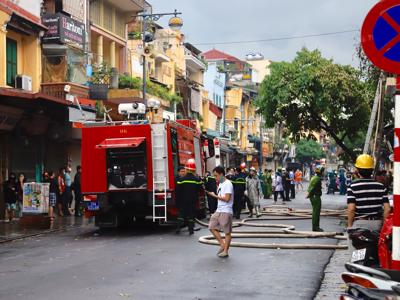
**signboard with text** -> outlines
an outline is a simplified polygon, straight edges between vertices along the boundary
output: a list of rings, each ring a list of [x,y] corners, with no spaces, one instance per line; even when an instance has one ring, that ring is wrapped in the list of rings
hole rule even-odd
[[[85,46],[85,24],[71,18],[62,14],[63,13],[57,13],[59,14],[45,15],[42,19],[42,23],[49,28],[43,37],[43,43],[57,43],[68,44],[77,48],[83,50]]]

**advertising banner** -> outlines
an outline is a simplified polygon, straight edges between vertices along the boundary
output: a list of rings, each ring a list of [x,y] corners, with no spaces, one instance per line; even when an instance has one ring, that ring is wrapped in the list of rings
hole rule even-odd
[[[49,207],[49,191],[50,183],[32,183],[24,183],[23,196],[23,214],[44,214],[48,213]]]

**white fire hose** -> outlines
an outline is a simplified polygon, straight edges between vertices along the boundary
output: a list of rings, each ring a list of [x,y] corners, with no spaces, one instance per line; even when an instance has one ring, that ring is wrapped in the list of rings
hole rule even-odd
[[[345,236],[335,232],[296,231],[294,225],[278,224],[262,223],[253,221],[292,220],[298,220],[311,219],[312,210],[308,210],[292,209],[285,206],[268,206],[263,209],[262,217],[258,218],[250,218],[244,219],[240,222],[234,222],[232,227],[236,228],[244,226],[262,228],[275,228],[278,230],[247,231],[233,230],[232,235],[232,239],[251,238],[263,238],[267,239],[276,238],[296,239],[301,238],[329,238],[339,240],[346,240]],[[268,249],[321,249],[326,250],[347,249],[347,245],[343,244],[297,244],[275,243],[234,242],[232,240],[231,245],[233,247]],[[346,217],[346,210],[321,210],[321,217]],[[199,242],[205,244],[219,246],[213,235],[207,235],[199,237]],[[199,220],[196,220],[201,226],[208,227],[208,224]]]

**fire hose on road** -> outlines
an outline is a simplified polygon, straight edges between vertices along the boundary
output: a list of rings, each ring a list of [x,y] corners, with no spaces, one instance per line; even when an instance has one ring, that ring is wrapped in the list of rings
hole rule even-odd
[[[345,236],[339,233],[333,232],[296,231],[294,225],[281,224],[261,223],[257,221],[295,220],[311,219],[311,210],[299,209],[292,209],[285,206],[268,206],[263,209],[262,217],[258,218],[250,218],[244,219],[240,222],[233,222],[233,228],[244,227],[244,226],[262,228],[275,228],[275,230],[245,231],[233,230],[232,235],[232,239],[253,238],[260,238],[264,239],[278,238],[293,239],[306,238],[304,239],[329,238],[339,240],[346,240]],[[274,243],[237,242],[236,242],[232,240],[231,247],[267,249],[321,249],[326,250],[347,249],[347,245],[341,244],[296,244]],[[321,210],[321,217],[337,217],[341,218],[346,216],[346,210]],[[219,246],[213,235],[206,235],[199,238],[200,243]],[[208,227],[208,224],[199,220],[196,220],[201,226]]]

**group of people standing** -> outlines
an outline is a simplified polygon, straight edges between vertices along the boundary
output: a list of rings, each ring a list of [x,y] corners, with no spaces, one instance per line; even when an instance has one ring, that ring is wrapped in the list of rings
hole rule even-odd
[[[283,202],[288,202],[295,198],[296,190],[303,189],[303,173],[299,168],[295,171],[291,169],[286,170],[285,168],[279,168],[275,174],[272,181],[272,189],[274,197],[274,203],[276,203],[280,195]]]
[[[57,212],[59,217],[68,216],[74,213],[76,217],[81,216],[81,204],[82,200],[81,183],[81,173],[82,169],[81,166],[77,166],[76,172],[73,182],[71,175],[72,170],[70,166],[66,166],[59,169],[57,177],[53,171],[45,171],[43,174],[43,182],[50,184],[49,193],[49,215],[53,220],[55,208],[57,207]],[[72,207],[73,198],[75,201],[75,205],[73,209]]]
[[[82,200],[81,185],[81,167],[77,166],[77,171],[73,181],[72,182],[71,173],[72,170],[70,166],[59,168],[58,174],[52,171],[44,171],[42,177],[42,183],[49,183],[49,217],[54,220],[54,213],[57,206],[57,215],[62,216],[71,215],[72,212],[77,216],[81,216],[81,204]],[[22,216],[23,199],[24,191],[24,183],[26,182],[26,178],[23,173],[19,174],[17,179],[15,173],[11,173],[3,185],[4,196],[6,207],[6,221],[12,222],[14,218]],[[72,191],[75,199],[75,206],[73,210],[71,207],[73,198]]]

